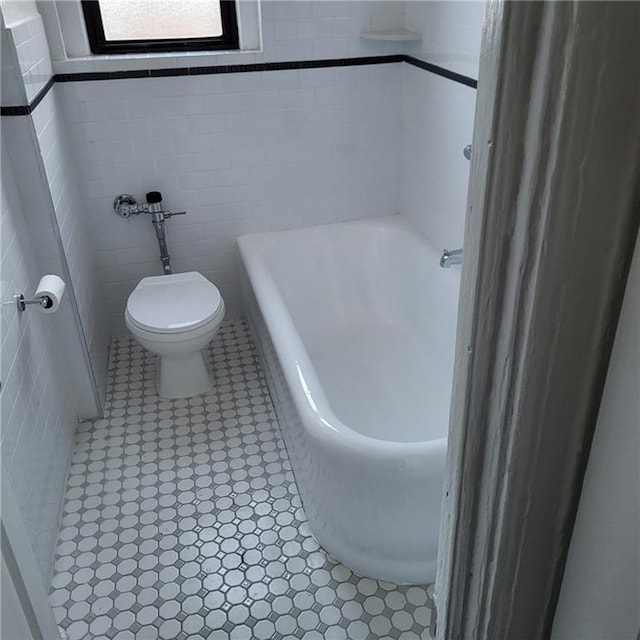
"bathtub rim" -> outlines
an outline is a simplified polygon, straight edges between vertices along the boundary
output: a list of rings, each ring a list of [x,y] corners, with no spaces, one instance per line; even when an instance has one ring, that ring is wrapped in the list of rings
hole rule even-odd
[[[341,438],[341,446],[371,455],[378,459],[397,463],[401,460],[410,467],[413,459],[423,462],[425,453],[440,454],[447,446],[447,434],[440,438],[428,440],[408,441],[383,440],[363,434],[353,429],[338,418],[327,399],[304,344],[285,304],[277,284],[263,261],[261,252],[254,250],[254,245],[272,234],[294,235],[299,233],[330,226],[359,226],[365,224],[389,227],[403,231],[433,249],[406,219],[397,216],[369,219],[282,231],[243,235],[237,238],[242,267],[248,279],[270,335],[297,410],[309,428],[310,435],[334,447],[336,435]]]

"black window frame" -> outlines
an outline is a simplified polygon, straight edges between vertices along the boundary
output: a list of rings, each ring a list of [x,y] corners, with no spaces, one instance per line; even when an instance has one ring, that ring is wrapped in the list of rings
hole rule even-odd
[[[220,0],[221,23],[223,32],[221,36],[213,37],[166,39],[107,40],[105,36],[103,23],[98,0],[83,0],[81,2],[91,50],[93,54],[131,54],[140,53],[221,50],[239,50],[239,42],[235,0]]]

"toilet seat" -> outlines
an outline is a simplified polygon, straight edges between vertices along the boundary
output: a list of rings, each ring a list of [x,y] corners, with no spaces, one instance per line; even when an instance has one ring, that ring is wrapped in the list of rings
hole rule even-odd
[[[223,300],[217,287],[198,272],[181,273],[142,278],[127,300],[126,315],[133,325],[147,332],[159,334],[173,334],[192,331],[216,321],[225,312]]]

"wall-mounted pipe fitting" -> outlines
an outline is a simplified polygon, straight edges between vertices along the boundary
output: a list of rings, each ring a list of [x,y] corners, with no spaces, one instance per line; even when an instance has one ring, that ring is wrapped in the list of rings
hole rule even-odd
[[[442,268],[448,268],[453,265],[457,265],[462,263],[462,257],[463,251],[462,249],[450,250],[445,249],[442,255],[439,263]]]
[[[116,197],[113,202],[114,211],[120,216],[127,219],[133,215],[138,215],[143,213],[152,215],[155,222],[159,222],[177,215],[186,215],[186,211],[175,212],[165,211],[162,210],[162,196],[160,192],[149,192],[147,195],[147,203],[138,203],[134,197],[128,194],[121,194]]]

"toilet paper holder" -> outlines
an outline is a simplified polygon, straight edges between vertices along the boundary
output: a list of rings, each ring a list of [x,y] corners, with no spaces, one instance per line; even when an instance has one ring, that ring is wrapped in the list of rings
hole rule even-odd
[[[24,312],[27,305],[38,304],[45,309],[49,308],[53,305],[53,301],[49,296],[45,296],[37,298],[30,299],[26,299],[23,294],[16,294],[14,297],[16,301],[19,311]]]
[[[58,276],[54,274],[49,274],[42,277],[39,282],[32,298],[27,299],[24,294],[20,293],[14,295],[19,312],[25,312],[27,305],[39,305],[39,310],[44,313],[53,313],[59,308],[66,286],[64,281]]]

